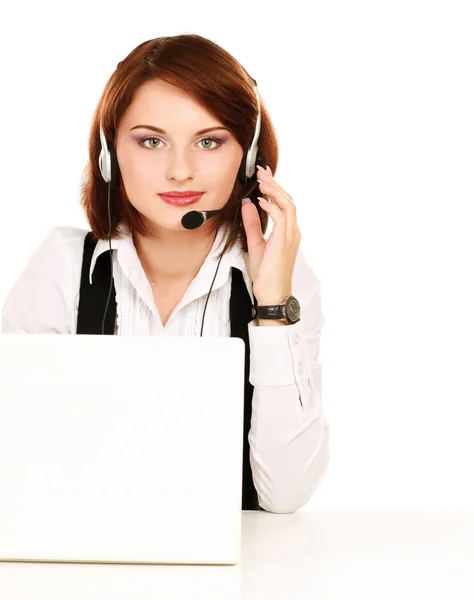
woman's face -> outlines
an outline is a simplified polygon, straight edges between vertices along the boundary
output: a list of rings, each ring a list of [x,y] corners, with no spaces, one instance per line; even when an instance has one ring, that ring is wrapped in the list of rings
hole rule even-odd
[[[131,203],[145,218],[145,223],[158,231],[162,228],[183,231],[180,218],[190,210],[211,210],[223,207],[228,200],[233,189],[243,154],[241,146],[229,130],[216,128],[224,126],[182,90],[161,80],[154,80],[144,84],[137,90],[118,127],[115,143],[117,158],[126,193]],[[165,203],[158,194],[176,190],[181,191],[190,190],[204,192],[200,200],[189,206],[175,206]],[[162,128],[166,133],[158,132],[151,127]],[[200,130],[213,128],[205,133],[197,134]]]

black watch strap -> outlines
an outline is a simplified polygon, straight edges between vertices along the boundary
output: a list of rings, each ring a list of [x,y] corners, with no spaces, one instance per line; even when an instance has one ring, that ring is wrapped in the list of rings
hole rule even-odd
[[[283,306],[285,305],[260,306],[256,303],[252,309],[254,318],[261,319],[283,319]]]
[[[253,319],[262,319],[281,320],[288,324],[293,324],[301,320],[300,313],[300,308],[298,300],[292,295],[290,294],[283,302],[278,305],[269,305],[259,306],[257,301],[255,298],[255,303],[252,307],[252,315]]]

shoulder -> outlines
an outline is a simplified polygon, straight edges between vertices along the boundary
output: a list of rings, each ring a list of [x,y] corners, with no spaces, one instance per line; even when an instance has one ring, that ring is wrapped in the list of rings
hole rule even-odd
[[[81,267],[84,243],[84,240],[88,230],[69,226],[56,226],[47,231],[42,240],[32,252],[23,272],[35,272],[42,276],[61,281],[70,274],[74,274],[76,278]]]
[[[43,273],[50,271],[54,271],[59,268],[65,268],[70,269],[72,263],[76,264],[78,259],[82,258],[84,239],[88,230],[67,226],[57,226],[50,229],[31,252],[22,272],[23,274],[33,269],[38,269]]]
[[[85,237],[89,230],[68,226],[57,226],[50,229],[45,235],[43,239],[33,252],[31,260],[37,261],[41,260],[45,269],[61,270],[63,268],[76,270],[80,270],[83,253]]]
[[[37,250],[48,250],[50,249],[57,250],[58,246],[73,253],[78,253],[82,254],[84,244],[84,240],[88,230],[80,228],[68,226],[55,226],[47,232]]]
[[[69,226],[56,226],[47,231],[41,241],[31,252],[28,259],[13,284],[5,300],[2,313],[2,332],[12,331],[38,333],[45,332],[70,333],[74,306],[79,288],[84,240],[88,230]]]

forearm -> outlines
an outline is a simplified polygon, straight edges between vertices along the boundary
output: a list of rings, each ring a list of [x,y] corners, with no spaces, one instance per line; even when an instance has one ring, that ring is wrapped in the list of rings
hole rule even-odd
[[[249,434],[250,460],[255,487],[259,496],[259,503],[266,511],[278,513],[290,513],[299,509],[309,501],[319,484],[325,471],[329,457],[329,445],[328,424],[321,410],[321,399],[318,393],[312,392],[309,385],[302,392],[305,407],[303,409],[298,401],[299,387],[295,384],[283,386],[259,386],[254,389],[253,405],[251,426]]]

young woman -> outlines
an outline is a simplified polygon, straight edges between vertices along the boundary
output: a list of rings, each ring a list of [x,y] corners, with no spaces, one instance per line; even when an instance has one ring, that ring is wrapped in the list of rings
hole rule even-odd
[[[89,158],[81,190],[81,203],[92,231],[66,226],[54,227],[35,251],[7,296],[2,312],[2,332],[79,334],[100,332],[121,335],[203,335],[241,337],[246,343],[246,373],[242,508],[282,513],[295,511],[307,503],[321,481],[329,459],[329,426],[322,412],[321,368],[318,359],[321,329],[325,319],[321,311],[320,283],[301,251],[295,201],[272,176],[278,157],[278,146],[272,122],[259,97],[256,83],[234,57],[215,43],[198,35],[187,34],[144,41],[121,61],[107,83],[94,114],[89,138]],[[90,302],[85,309],[85,296],[104,284],[109,290],[107,303]],[[194,210],[199,222],[184,226],[186,214]],[[275,226],[267,241],[264,237],[270,216]]]

